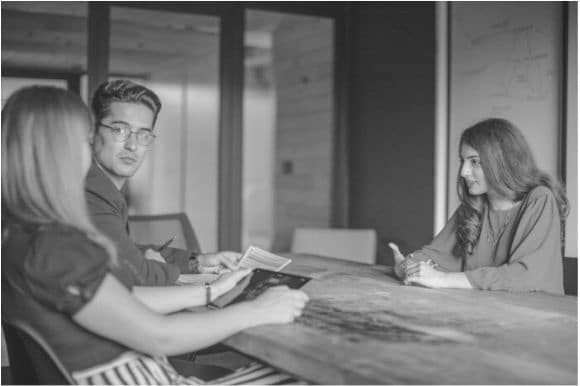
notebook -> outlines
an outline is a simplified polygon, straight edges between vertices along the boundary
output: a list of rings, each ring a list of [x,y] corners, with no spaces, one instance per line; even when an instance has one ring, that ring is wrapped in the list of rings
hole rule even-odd
[[[214,300],[209,306],[212,308],[221,308],[227,305],[256,298],[266,290],[271,287],[279,285],[285,285],[291,288],[296,289],[300,288],[312,279],[311,278],[302,276],[267,270],[258,268],[254,270],[251,274],[245,277],[230,291]]]

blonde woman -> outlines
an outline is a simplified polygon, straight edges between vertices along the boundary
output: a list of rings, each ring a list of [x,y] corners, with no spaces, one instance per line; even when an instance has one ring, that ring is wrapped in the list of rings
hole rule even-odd
[[[83,187],[83,182],[91,162],[89,143],[90,113],[81,100],[71,92],[49,87],[32,87],[19,90],[8,99],[2,111],[2,196],[3,220],[2,263],[2,318],[25,320],[47,341],[79,384],[182,384],[201,383],[199,379],[182,377],[167,361],[165,356],[190,352],[212,345],[245,328],[270,323],[287,323],[299,316],[308,298],[304,292],[283,287],[272,288],[254,301],[241,303],[219,310],[199,313],[177,312],[187,307],[206,304],[207,291],[202,287],[133,287],[136,277],[118,267],[115,245],[95,229],[88,217]],[[255,364],[217,382],[232,384],[240,382],[292,382],[292,377]],[[210,295],[212,299],[227,291],[249,272],[240,270],[223,275],[211,286]]]

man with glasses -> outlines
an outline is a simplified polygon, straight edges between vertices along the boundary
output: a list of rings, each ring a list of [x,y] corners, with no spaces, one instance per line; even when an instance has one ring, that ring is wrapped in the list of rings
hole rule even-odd
[[[128,209],[124,196],[127,180],[137,172],[155,139],[154,128],[161,105],[159,98],[150,89],[127,80],[117,80],[102,83],[95,92],[92,103],[95,122],[94,131],[91,135],[91,142],[93,153],[93,162],[86,180],[86,192],[88,207],[93,221],[97,227],[117,244],[120,263],[143,279],[143,285],[167,285],[174,284],[180,273],[218,273],[225,268],[234,268],[240,254],[232,252],[223,252],[212,254],[201,254],[197,251],[188,251],[172,248],[166,248],[160,253],[150,249],[143,251],[131,240],[128,231]]]

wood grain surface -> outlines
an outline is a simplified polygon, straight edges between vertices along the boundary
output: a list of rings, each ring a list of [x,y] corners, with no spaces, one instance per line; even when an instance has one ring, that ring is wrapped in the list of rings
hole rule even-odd
[[[578,330],[576,297],[550,295],[542,293],[520,293],[451,289],[439,290],[403,285],[394,278],[390,267],[366,265],[309,255],[288,255],[293,261],[284,271],[314,278],[303,288],[311,299],[301,317],[293,324],[263,326],[243,331],[224,341],[230,347],[315,383],[328,384],[577,384],[577,354]]]

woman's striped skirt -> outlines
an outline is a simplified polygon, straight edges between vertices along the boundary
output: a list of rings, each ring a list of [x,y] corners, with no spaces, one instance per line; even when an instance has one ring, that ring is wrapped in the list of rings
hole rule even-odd
[[[185,377],[178,373],[168,361],[166,357],[153,357],[133,352],[127,352],[114,360],[85,370],[72,372],[73,379],[79,384],[84,385],[182,385],[225,384],[229,385],[250,384],[264,385],[287,384],[306,384],[297,380],[290,375],[282,373],[268,366],[255,362],[234,371],[229,375],[207,382],[192,376]]]

